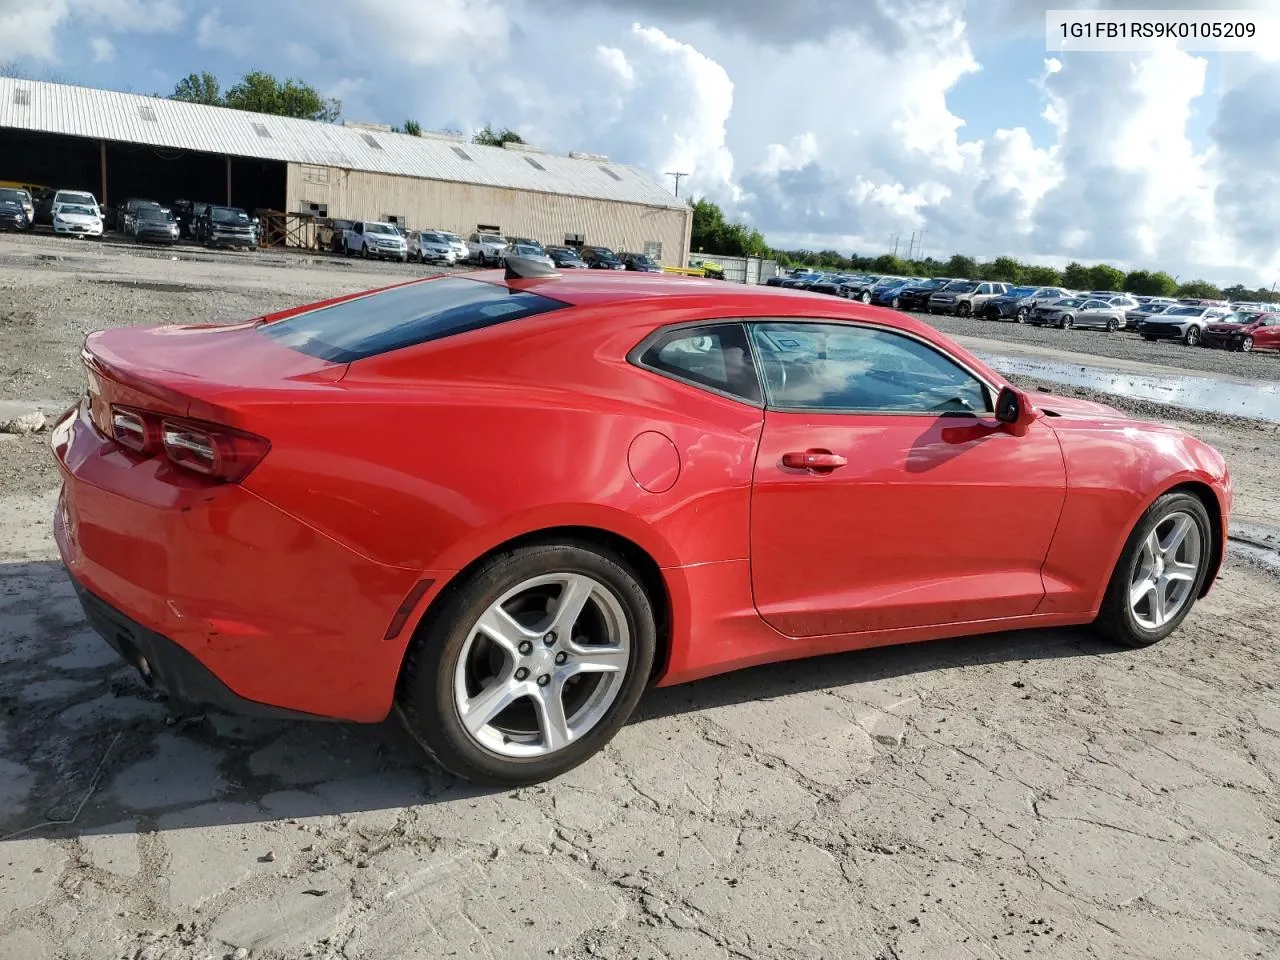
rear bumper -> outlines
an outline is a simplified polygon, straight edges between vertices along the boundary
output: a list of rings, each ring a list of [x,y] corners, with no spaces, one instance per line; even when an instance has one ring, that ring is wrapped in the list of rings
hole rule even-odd
[[[87,589],[68,569],[69,577],[76,591],[88,622],[121,657],[124,661],[137,670],[148,686],[158,686],[176,701],[213,707],[244,716],[284,719],[328,719],[252,701],[239,696],[184,647],[136,622]]]
[[[90,620],[109,639],[123,635],[151,663],[158,680],[176,695],[260,712],[265,706],[289,713],[377,723],[388,715],[411,625],[383,639],[414,584],[432,574],[376,563],[322,534],[238,484],[211,485],[157,458],[139,458],[103,437],[90,422],[85,403],[58,420],[50,440],[63,482],[52,529],[63,561],[78,589],[98,599]],[[407,620],[414,625],[434,594],[428,590]]]

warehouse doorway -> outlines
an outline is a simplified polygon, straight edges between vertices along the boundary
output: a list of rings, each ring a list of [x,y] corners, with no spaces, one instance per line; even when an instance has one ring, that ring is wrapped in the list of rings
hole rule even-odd
[[[48,186],[89,191],[108,207],[135,196],[167,204],[183,199],[233,205],[252,212],[257,209],[284,209],[286,193],[286,163],[128,143],[110,142],[5,128],[0,129],[0,180],[13,180]]]

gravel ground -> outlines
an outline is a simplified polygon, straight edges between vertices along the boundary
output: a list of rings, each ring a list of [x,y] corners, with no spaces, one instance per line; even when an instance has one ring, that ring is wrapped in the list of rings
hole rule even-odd
[[[488,793],[457,782],[428,765],[396,727],[252,722],[203,711],[172,712],[85,625],[48,534],[55,490],[44,435],[0,440],[0,958],[411,960],[442,957],[794,960],[997,960],[1023,956],[1208,960],[1280,956],[1280,666],[1276,656],[1280,590],[1247,554],[1234,552],[1214,590],[1172,638],[1146,651],[1115,650],[1083,630],[1035,631],[876,650],[752,670],[648,694],[637,717],[605,752],[568,776],[536,788]],[[412,272],[403,268],[232,260],[171,261],[91,249],[62,261],[15,262],[13,248],[0,241],[0,399],[44,399],[55,408],[79,394],[78,337],[105,323],[235,318]],[[1169,417],[1222,449],[1237,479],[1237,520],[1280,531],[1274,476],[1275,426],[1102,398],[1139,414]],[[126,279],[172,286],[142,290],[105,282]]]

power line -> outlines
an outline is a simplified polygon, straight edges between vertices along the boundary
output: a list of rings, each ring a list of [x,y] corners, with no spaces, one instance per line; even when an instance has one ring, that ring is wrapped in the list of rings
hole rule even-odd
[[[683,172],[667,172],[665,175],[673,177],[675,181],[675,196],[679,197],[679,187],[681,179],[690,175],[689,173]]]

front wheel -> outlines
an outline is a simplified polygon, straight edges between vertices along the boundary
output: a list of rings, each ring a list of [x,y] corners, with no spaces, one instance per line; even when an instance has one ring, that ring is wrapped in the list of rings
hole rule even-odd
[[[1111,318],[1107,320],[1106,329],[1108,333],[1115,333],[1119,328],[1119,324],[1118,320],[1114,318]]]
[[[1252,352],[1254,346],[1254,342],[1252,336],[1247,336],[1242,340],[1239,348],[1241,352]]]
[[[1184,336],[1184,343],[1188,346],[1196,346],[1200,341],[1200,329],[1193,325],[1189,326]]]
[[[1073,328],[1074,324],[1074,318],[1070,315],[1066,315],[1061,319],[1060,325],[1063,330],[1069,330]]]
[[[871,294],[867,291],[863,291],[859,297],[860,301],[865,304],[870,303],[871,299]]]
[[[1015,315],[1016,322],[1020,324],[1026,324],[1028,317],[1028,311],[1024,308],[1019,308]]]
[[[891,305],[892,309],[896,310],[900,309],[901,303],[900,298],[896,297],[892,297]]]
[[[966,302],[961,302],[957,308],[956,312],[958,317],[969,317],[972,312],[972,308],[970,304]]]
[[[481,785],[511,787],[549,780],[581,764],[607,744],[630,716],[648,681],[656,650],[656,626],[652,604],[637,575],[621,557],[589,543],[568,541],[511,550],[493,557],[465,580],[419,630],[407,653],[397,693],[397,713],[416,740],[448,771]]]
[[[1132,647],[1146,647],[1168,636],[1181,624],[1202,592],[1213,552],[1212,527],[1205,505],[1194,495],[1174,492],[1157,499],[1134,527],[1114,571],[1095,626],[1116,642]]]

